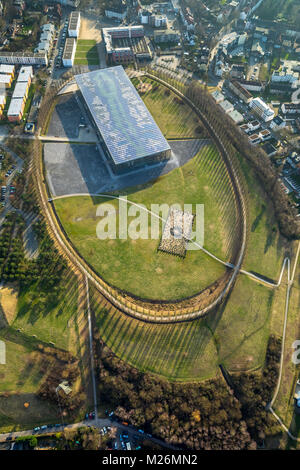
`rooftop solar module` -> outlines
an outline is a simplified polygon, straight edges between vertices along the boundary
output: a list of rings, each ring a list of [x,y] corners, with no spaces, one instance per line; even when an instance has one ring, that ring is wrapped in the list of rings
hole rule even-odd
[[[97,127],[100,132],[114,162],[117,165],[127,162],[136,160],[170,150],[170,147],[124,70],[122,66],[116,66],[75,76],[76,81]]]

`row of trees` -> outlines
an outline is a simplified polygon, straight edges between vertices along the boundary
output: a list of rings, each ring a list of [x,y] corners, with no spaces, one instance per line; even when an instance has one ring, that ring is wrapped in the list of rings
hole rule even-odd
[[[213,380],[198,384],[181,384],[171,383],[150,374],[140,372],[116,357],[99,339],[96,344],[97,367],[100,387],[101,401],[105,401],[115,412],[118,417],[137,427],[142,427],[146,431],[173,444],[190,449],[253,449],[257,446],[250,436],[243,418],[240,404],[223,380]]]
[[[7,147],[9,147],[9,149],[15,153],[26,162],[30,160],[32,149],[33,151],[33,145],[31,140],[26,140],[19,138],[13,137],[9,137],[6,142]]]

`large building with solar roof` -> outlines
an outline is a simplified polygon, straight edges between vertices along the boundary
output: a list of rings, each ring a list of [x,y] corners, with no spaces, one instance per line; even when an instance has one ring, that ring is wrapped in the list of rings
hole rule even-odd
[[[81,93],[86,107],[91,117],[103,149],[115,172],[119,173],[148,164],[169,159],[171,155],[171,148],[125,72],[122,66],[118,66],[85,73],[74,76]]]

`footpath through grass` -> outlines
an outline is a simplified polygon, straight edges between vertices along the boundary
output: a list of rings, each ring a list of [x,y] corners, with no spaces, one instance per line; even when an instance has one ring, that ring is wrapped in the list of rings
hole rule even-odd
[[[28,335],[35,335],[41,340],[48,343],[53,342],[56,347],[67,350],[73,349],[72,339],[72,330],[70,327],[72,320],[77,310],[78,295],[76,281],[74,284],[69,280],[64,288],[58,294],[54,293],[47,296],[41,295],[39,288],[39,283],[27,289],[21,290],[19,295],[16,315],[11,325],[14,329],[20,329]]]
[[[49,345],[53,344],[60,349],[69,351],[79,359],[81,374],[78,378],[78,384],[85,374],[81,364],[85,353],[80,337],[82,325],[77,324],[83,320],[78,318],[78,294],[77,279],[71,271],[63,280],[63,286],[59,286],[59,289],[51,288],[48,293],[39,285],[39,281],[29,287],[20,290],[6,289],[4,297],[1,297],[1,304],[10,326],[0,329],[0,340],[5,341],[6,353],[6,364],[0,364],[0,428],[1,432],[30,428],[43,424],[59,422],[59,412],[57,407],[38,397],[37,393],[42,382],[47,379],[49,371],[49,364],[55,366],[55,358],[50,363],[39,348],[39,344]],[[24,408],[24,403],[29,403],[29,408]]]

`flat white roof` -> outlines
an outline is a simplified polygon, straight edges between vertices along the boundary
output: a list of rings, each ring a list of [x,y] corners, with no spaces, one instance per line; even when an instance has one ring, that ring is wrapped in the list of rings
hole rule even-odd
[[[115,49],[113,46],[113,37],[119,38],[118,37],[118,35],[114,36],[114,33],[122,33],[127,34],[129,35],[125,37],[131,38],[132,36],[132,32],[137,31],[143,31],[144,33],[144,29],[143,25],[131,25],[133,26],[119,27],[103,28],[102,31],[105,45],[107,52],[111,52]]]
[[[21,98],[13,98],[10,103],[10,104],[7,115],[10,116],[18,116],[20,113],[22,109],[23,103],[23,99]]]
[[[6,101],[6,95],[0,95],[0,105],[4,105]]]
[[[43,32],[48,31],[49,31],[53,32],[54,30],[54,25],[51,23],[47,23],[49,24],[44,24],[41,28],[41,29]]]
[[[46,31],[42,33],[40,37],[40,42],[45,41],[51,41],[52,37],[52,35],[50,31]]]

